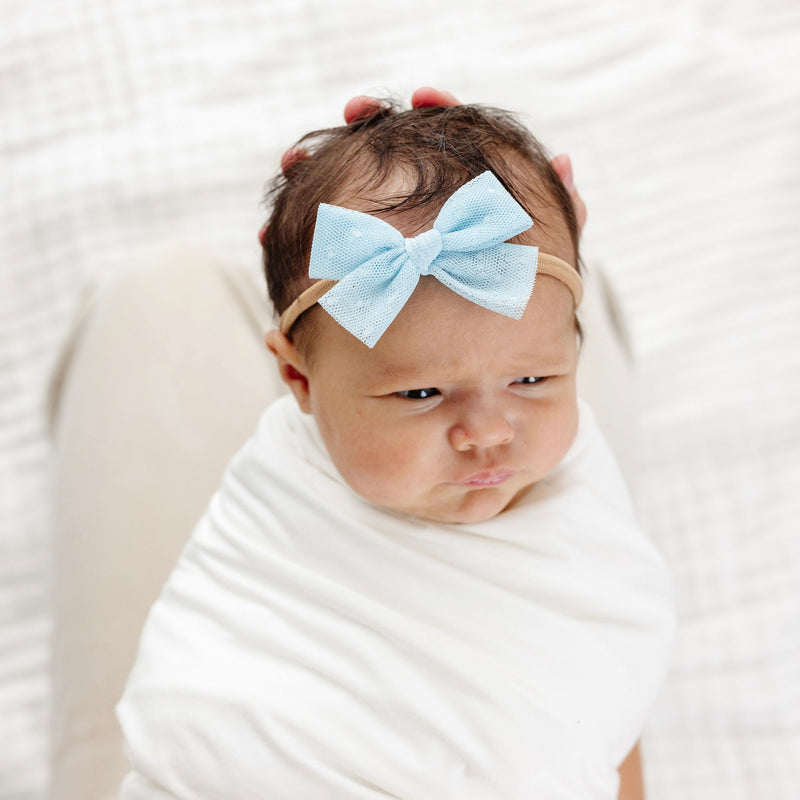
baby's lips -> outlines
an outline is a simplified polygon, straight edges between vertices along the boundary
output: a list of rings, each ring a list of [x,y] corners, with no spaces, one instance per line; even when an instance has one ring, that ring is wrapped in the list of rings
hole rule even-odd
[[[464,485],[482,487],[486,487],[500,485],[513,476],[514,471],[507,469],[493,469],[483,471],[472,475],[459,482]]]

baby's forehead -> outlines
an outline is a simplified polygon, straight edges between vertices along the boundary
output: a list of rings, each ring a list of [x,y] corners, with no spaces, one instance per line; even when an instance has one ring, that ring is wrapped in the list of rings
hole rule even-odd
[[[545,275],[539,279],[522,319],[516,320],[477,305],[458,295],[428,276],[422,278],[409,301],[371,351],[355,340],[346,341],[347,347],[353,347],[370,377],[377,379],[428,377],[440,379],[467,380],[489,374],[505,375],[524,374],[532,370],[543,373],[570,365],[575,351],[575,324],[571,293],[559,282]]]

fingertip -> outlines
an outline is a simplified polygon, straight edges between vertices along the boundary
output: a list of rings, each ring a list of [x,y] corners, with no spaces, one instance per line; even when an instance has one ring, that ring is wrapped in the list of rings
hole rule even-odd
[[[344,111],[344,118],[346,123],[350,124],[359,120],[373,115],[375,112],[387,107],[387,104],[378,98],[360,95],[352,98],[346,103]]]
[[[552,159],[551,164],[553,168],[556,172],[567,190],[571,193],[575,191],[574,179],[570,157],[566,154],[559,154]]]
[[[551,161],[551,165],[561,181],[570,196],[575,212],[579,230],[582,231],[586,223],[588,214],[585,204],[577,190],[575,184],[573,171],[570,157],[566,154],[558,154]]]
[[[439,90],[433,87],[427,86],[418,88],[412,95],[411,100],[412,108],[441,107],[449,107],[461,105],[460,101],[450,92]]]
[[[285,174],[292,166],[308,157],[307,151],[300,147],[293,147],[284,152],[281,158],[281,169]]]

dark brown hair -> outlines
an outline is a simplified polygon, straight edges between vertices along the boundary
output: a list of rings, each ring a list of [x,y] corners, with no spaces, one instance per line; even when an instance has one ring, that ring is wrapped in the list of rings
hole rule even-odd
[[[399,111],[392,105],[349,125],[309,133],[296,144],[309,154],[276,177],[269,186],[264,202],[272,209],[263,241],[263,260],[269,295],[278,315],[313,281],[308,278],[308,264],[318,203],[344,204],[356,202],[361,210],[380,216],[401,214],[414,227],[431,222],[447,199],[457,188],[486,170],[491,170],[533,219],[535,224],[546,227],[536,214],[537,208],[555,207],[566,223],[574,250],[574,265],[579,265],[579,228],[570,196],[550,164],[550,156],[528,130],[509,112],[484,106],[468,105]],[[398,195],[387,194],[386,182],[400,173],[413,188]]]

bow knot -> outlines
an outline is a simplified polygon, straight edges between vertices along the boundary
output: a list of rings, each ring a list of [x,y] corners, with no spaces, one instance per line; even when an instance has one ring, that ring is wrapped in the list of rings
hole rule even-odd
[[[440,253],[443,245],[441,233],[435,227],[417,236],[405,239],[405,250],[420,275],[429,275],[431,264]]]
[[[523,245],[508,244],[506,240],[532,227],[532,220],[490,171],[486,171],[462,186],[447,199],[435,220],[431,230],[407,239],[389,223],[368,214],[324,203],[319,205],[310,258],[309,277],[338,281],[318,301],[333,318],[371,349],[408,300],[422,275],[430,275],[461,296],[486,308],[516,319],[522,316],[534,284],[539,248]]]

